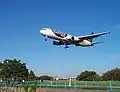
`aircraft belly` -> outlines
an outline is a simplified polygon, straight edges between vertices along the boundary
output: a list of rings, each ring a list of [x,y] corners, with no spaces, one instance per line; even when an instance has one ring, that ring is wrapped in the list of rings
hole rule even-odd
[[[83,45],[87,45],[87,43],[85,42],[81,42],[78,44]]]
[[[77,43],[80,45],[86,46],[91,44],[89,43],[91,42],[89,42],[85,40],[84,41]]]

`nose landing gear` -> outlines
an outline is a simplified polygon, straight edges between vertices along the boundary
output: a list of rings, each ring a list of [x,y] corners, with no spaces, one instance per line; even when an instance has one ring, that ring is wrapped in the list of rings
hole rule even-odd
[[[47,41],[47,39],[44,40]]]

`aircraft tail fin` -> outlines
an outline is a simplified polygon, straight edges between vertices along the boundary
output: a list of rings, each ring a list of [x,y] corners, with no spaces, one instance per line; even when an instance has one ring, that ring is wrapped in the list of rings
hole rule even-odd
[[[93,38],[90,38],[89,41],[92,42],[93,42]],[[91,32],[91,35],[95,34],[93,33],[95,32]]]

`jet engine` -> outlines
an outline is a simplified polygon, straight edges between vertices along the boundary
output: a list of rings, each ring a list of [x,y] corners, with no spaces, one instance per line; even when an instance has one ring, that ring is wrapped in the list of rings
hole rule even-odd
[[[75,41],[79,40],[79,38],[75,36],[70,36],[66,39],[71,41]]]
[[[61,41],[53,41],[53,45],[63,45],[65,44]]]

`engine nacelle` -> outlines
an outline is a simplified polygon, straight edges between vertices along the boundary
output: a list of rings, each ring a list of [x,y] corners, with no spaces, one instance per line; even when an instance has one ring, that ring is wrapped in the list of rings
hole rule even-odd
[[[60,41],[53,41],[53,45],[64,45],[64,43]]]
[[[81,40],[76,36],[72,36],[71,35],[70,40],[75,41]]]
[[[59,42],[57,41],[53,41],[53,45],[59,45]]]

